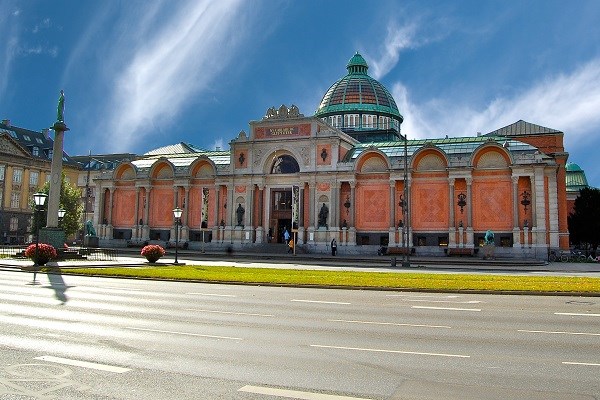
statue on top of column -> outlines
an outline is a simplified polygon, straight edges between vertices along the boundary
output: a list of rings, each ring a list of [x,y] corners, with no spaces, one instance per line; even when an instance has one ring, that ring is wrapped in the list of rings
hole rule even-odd
[[[64,92],[65,91],[61,90],[58,102],[57,109],[57,121],[60,122],[64,122],[64,117],[65,99]]]

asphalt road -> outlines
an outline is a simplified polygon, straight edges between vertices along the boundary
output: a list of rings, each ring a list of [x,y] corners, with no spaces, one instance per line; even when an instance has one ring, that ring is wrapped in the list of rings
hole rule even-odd
[[[306,399],[313,400],[380,399],[488,400],[493,399],[597,399],[600,394],[600,306],[599,298],[447,294],[290,288],[147,281],[38,274],[35,285],[31,273],[0,271],[0,399]]]

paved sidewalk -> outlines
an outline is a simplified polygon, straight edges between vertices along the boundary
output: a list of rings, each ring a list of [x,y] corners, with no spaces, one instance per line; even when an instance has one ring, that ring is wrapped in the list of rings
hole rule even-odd
[[[411,257],[409,267],[402,267],[402,257],[395,257],[385,256],[367,257],[363,255],[352,256],[348,255],[335,256],[320,254],[299,254],[257,253],[237,251],[229,254],[222,252],[210,252],[204,253],[188,250],[179,250],[178,255],[178,263],[201,265],[226,265],[245,267],[312,269],[339,269],[346,270],[435,272],[506,273],[523,273],[528,274],[537,273],[551,275],[563,275],[600,276],[600,263],[564,263],[558,262],[550,263],[537,260],[527,260],[505,259],[484,260],[476,257]],[[109,261],[77,260],[58,261],[50,264],[61,268],[94,267],[147,267],[149,263],[139,254],[139,250],[123,250],[118,257]],[[32,265],[32,261],[27,259],[5,258],[0,260],[0,269],[25,270]],[[174,264],[174,251],[170,248],[166,255],[159,260],[159,264]]]

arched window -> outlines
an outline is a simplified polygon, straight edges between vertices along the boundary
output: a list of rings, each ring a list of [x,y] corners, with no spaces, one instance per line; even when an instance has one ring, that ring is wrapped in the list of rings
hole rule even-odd
[[[272,174],[286,174],[297,173],[300,171],[299,166],[296,160],[292,156],[286,155],[282,155],[274,159],[271,171]]]

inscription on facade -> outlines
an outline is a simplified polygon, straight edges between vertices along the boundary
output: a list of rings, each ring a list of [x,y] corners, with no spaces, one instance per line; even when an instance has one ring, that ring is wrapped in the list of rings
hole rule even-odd
[[[301,124],[303,125],[287,126],[263,127],[256,127],[254,131],[255,131],[255,138],[258,139],[283,138],[303,136],[310,136],[310,124]]]

